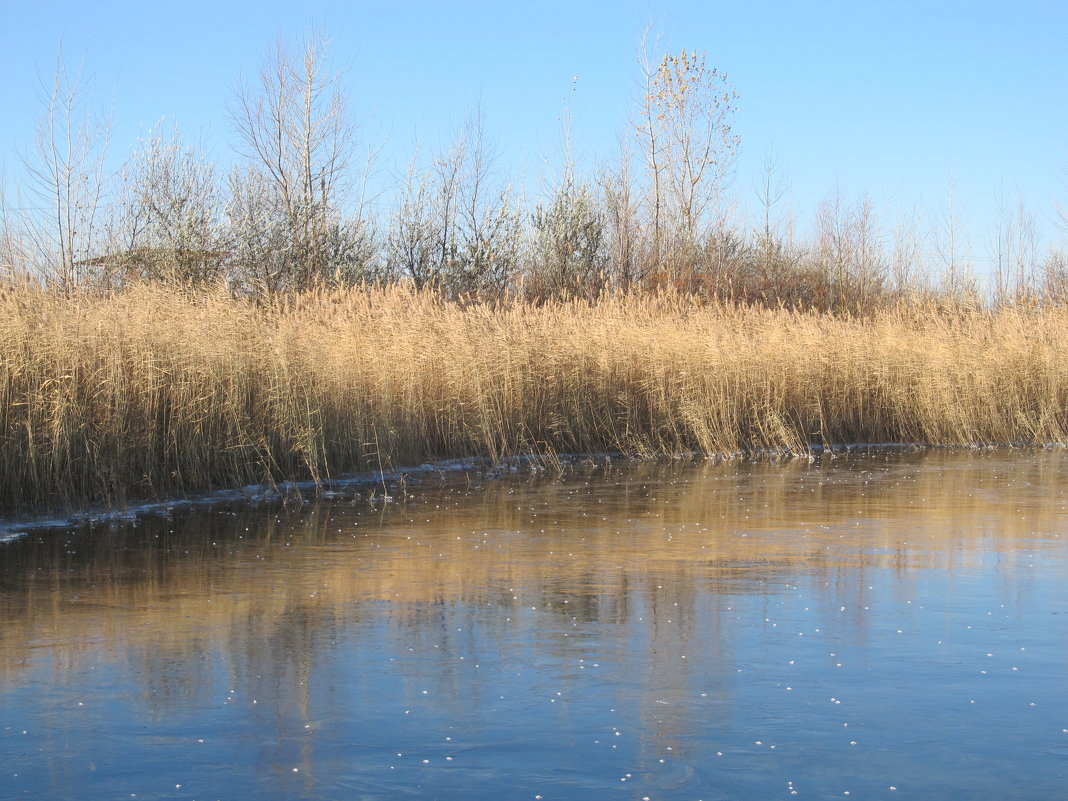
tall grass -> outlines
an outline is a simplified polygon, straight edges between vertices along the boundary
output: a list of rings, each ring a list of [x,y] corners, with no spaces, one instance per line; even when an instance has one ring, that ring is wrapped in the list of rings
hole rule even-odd
[[[28,285],[0,293],[0,433],[0,509],[8,513],[33,509],[107,504],[287,478],[326,480],[338,474],[457,456],[499,457],[522,453],[619,451],[640,455],[687,451],[726,455],[762,451],[802,454],[814,445],[859,442],[913,442],[945,445],[1064,442],[1068,437],[1068,309],[899,306],[859,318],[709,302],[672,294],[609,296],[599,300],[460,304],[402,287],[311,292],[256,302],[219,292],[182,293],[159,285],[137,286],[115,296],[64,296]]]

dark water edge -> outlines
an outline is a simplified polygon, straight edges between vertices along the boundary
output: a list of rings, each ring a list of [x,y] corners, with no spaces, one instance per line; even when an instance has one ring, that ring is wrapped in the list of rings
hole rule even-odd
[[[43,512],[13,516],[0,516],[0,545],[17,539],[32,531],[130,524],[143,519],[199,510],[238,505],[258,506],[264,503],[304,503],[316,499],[355,499],[363,495],[371,503],[393,503],[395,494],[406,494],[410,485],[451,483],[461,475],[466,482],[520,473],[560,475],[574,469],[643,462],[694,462],[812,460],[826,456],[903,451],[950,450],[966,452],[1002,449],[1061,449],[1063,445],[1054,443],[1044,446],[1017,445],[933,446],[917,443],[855,443],[829,446],[811,445],[808,453],[761,451],[718,455],[693,452],[640,458],[619,453],[573,454],[531,454],[494,459],[474,457],[431,461],[422,464],[368,473],[347,474],[317,482],[309,480],[292,480],[219,489],[190,496],[159,499],[134,499],[118,506],[94,506],[71,512]]]
[[[1061,451],[892,451],[774,462],[581,464],[564,476],[512,474],[415,485],[386,505],[355,494],[300,503],[191,507],[121,525],[35,531],[0,548],[0,798],[512,798],[729,799],[802,798],[1063,798],[1068,762],[1067,456]]]

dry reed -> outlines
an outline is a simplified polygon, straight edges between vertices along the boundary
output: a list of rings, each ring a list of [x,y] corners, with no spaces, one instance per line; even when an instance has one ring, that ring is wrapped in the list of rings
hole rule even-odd
[[[211,292],[188,294],[146,285],[112,297],[64,296],[24,286],[0,294],[2,426],[0,509],[9,513],[45,508],[119,505],[133,498],[169,496],[284,478],[327,479],[338,474],[458,456],[499,457],[526,453],[619,451],[639,455],[694,451],[705,454],[804,453],[814,445],[861,442],[911,442],[944,445],[1065,442],[1068,435],[1068,310],[902,307],[861,318],[700,302],[671,295],[605,298],[595,303],[460,305],[401,287],[309,293],[258,303]]]

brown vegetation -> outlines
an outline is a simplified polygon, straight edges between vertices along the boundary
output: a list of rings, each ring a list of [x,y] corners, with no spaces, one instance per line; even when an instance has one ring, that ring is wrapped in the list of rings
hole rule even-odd
[[[945,445],[1064,442],[1068,437],[1068,309],[1016,306],[991,311],[965,306],[904,305],[859,317],[703,301],[675,293],[606,296],[598,301],[453,303],[433,292],[394,287],[307,292],[258,302],[217,291],[181,293],[153,284],[109,296],[65,294],[26,285],[0,295],[0,335],[5,343],[0,374],[2,426],[0,507],[8,511],[198,492],[213,487],[300,477],[321,481],[345,472],[410,465],[435,458],[571,452],[744,454],[763,451],[804,455],[814,445],[861,442],[914,442]]]

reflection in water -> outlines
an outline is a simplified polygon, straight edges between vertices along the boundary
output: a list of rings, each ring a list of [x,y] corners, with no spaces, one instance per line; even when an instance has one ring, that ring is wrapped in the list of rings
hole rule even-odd
[[[1064,542],[1066,455],[1061,452],[892,452],[806,462],[648,465],[598,469],[564,478],[416,487],[410,498],[383,508],[346,500],[276,508],[217,510],[105,530],[41,533],[0,548],[0,787],[4,798],[535,798],[842,798],[1031,798],[1063,795],[1068,747],[1068,706],[1062,697],[1068,629]]]

